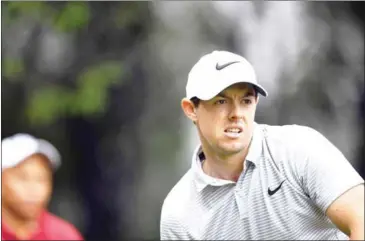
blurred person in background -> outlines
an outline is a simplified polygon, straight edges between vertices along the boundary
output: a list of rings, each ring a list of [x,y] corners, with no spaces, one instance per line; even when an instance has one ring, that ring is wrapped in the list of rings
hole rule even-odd
[[[17,134],[13,136],[5,138],[2,142],[2,240],[83,240],[83,238],[77,229],[71,224],[47,211],[47,206],[52,194],[52,189],[53,171],[57,169],[61,163],[59,154],[56,148],[51,144],[45,140],[39,139],[27,134]]]
[[[274,126],[258,124],[254,121],[256,109],[259,99],[258,95],[267,96],[266,90],[257,83],[255,71],[250,63],[244,57],[225,51],[215,51],[202,57],[190,71],[186,88],[186,96],[181,103],[184,113],[196,125],[201,143],[196,149],[192,158],[192,167],[171,190],[164,201],[161,212],[160,231],[162,240],[192,239],[196,240],[247,239],[259,240],[278,239],[317,239],[322,240],[341,239],[364,240],[364,181],[340,151],[319,132],[309,127],[296,125]]]

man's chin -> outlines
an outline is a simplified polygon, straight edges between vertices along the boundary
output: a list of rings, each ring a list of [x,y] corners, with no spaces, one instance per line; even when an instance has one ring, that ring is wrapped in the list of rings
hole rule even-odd
[[[237,145],[231,145],[233,144],[227,145],[222,145],[220,148],[222,152],[226,155],[232,155],[242,153],[240,152],[244,151],[244,147],[241,143],[237,143]]]
[[[38,218],[41,214],[43,210],[44,209],[39,209],[35,210],[21,210],[20,213],[23,218],[27,220],[33,220]]]

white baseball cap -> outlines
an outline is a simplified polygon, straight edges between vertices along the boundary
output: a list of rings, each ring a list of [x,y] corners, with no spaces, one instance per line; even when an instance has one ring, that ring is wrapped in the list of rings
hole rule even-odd
[[[45,155],[49,159],[50,163],[54,170],[58,169],[61,164],[61,160],[60,155],[56,148],[52,144],[47,141],[42,139],[38,139],[28,134],[20,133],[3,139],[1,144],[2,146],[2,171],[8,168],[15,167],[27,158],[32,155],[37,153]]]
[[[217,51],[217,50],[201,57],[198,62],[194,65],[189,74],[186,89],[186,97],[190,99],[194,97],[204,100],[210,100],[226,88],[236,83],[248,83],[253,85],[259,94],[266,96],[269,94],[267,92],[262,86],[257,83],[256,75],[253,67],[244,57],[227,51]]]

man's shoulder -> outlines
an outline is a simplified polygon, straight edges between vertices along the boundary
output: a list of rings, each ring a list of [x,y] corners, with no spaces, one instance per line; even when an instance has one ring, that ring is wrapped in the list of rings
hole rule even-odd
[[[269,140],[273,140],[277,143],[286,144],[297,144],[301,142],[306,143],[309,139],[316,138],[322,135],[318,131],[313,128],[308,126],[292,124],[290,125],[271,125],[259,124],[259,128],[265,133],[265,138]]]
[[[268,155],[272,158],[277,161],[283,162],[285,160],[290,161],[288,162],[294,161],[293,158],[297,161],[300,159],[305,159],[307,155],[313,151],[318,143],[319,143],[326,139],[316,130],[308,126],[298,125],[283,125],[279,126],[267,125],[259,125],[261,129],[264,134],[265,144]]]
[[[259,127],[264,130],[269,134],[269,136],[281,137],[294,136],[297,134],[302,134],[313,133],[317,132],[314,128],[307,126],[294,124],[282,125],[272,125],[262,124],[258,124]]]
[[[48,234],[54,238],[58,239],[69,240],[83,240],[82,236],[74,225],[67,221],[53,214],[48,211],[45,211],[43,215],[43,221],[45,225],[45,228]]]
[[[176,217],[183,213],[189,202],[194,192],[193,173],[192,169],[189,169],[172,188],[164,199],[162,207],[162,217],[167,216],[172,216]]]

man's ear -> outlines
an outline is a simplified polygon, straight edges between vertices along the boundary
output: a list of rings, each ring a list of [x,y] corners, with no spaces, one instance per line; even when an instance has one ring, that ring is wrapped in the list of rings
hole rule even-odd
[[[195,123],[197,121],[196,108],[191,100],[187,98],[183,98],[181,102],[181,106],[186,116],[190,119]]]

